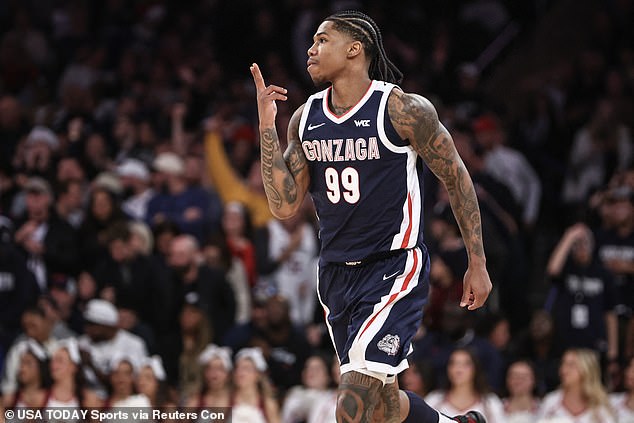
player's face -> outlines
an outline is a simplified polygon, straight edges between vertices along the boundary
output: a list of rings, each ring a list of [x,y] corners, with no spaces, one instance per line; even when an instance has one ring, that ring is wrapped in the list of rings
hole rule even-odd
[[[307,69],[314,83],[318,85],[331,80],[336,73],[344,68],[346,64],[347,52],[353,40],[347,35],[335,29],[334,24],[330,21],[323,21],[313,37],[313,43],[308,52]]]

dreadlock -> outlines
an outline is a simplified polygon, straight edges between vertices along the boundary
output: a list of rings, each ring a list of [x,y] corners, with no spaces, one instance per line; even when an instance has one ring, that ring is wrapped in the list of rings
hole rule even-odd
[[[361,42],[363,46],[367,56],[371,58],[369,69],[369,78],[375,79],[397,84],[402,81],[403,73],[388,59],[383,46],[382,36],[377,25],[370,17],[359,11],[352,10],[335,13],[324,20],[333,22],[335,29],[348,34],[354,39]]]

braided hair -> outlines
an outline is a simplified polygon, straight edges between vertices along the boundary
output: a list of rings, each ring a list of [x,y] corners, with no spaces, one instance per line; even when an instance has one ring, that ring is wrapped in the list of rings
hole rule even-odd
[[[354,39],[361,42],[364,48],[366,55],[371,58],[369,69],[369,78],[375,79],[397,84],[402,81],[403,74],[388,58],[384,50],[382,36],[378,26],[370,17],[363,13],[355,10],[337,12],[324,20],[333,22],[335,29],[348,34]]]

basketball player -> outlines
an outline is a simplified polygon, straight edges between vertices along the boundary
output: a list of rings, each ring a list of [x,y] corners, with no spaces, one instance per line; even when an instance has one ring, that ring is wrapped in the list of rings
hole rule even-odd
[[[395,376],[407,367],[407,356],[411,351],[411,341],[420,321],[428,290],[429,258],[422,235],[423,160],[445,186],[468,251],[469,266],[464,278],[461,306],[473,310],[483,306],[492,287],[485,265],[479,208],[472,182],[447,130],[442,125],[432,104],[420,95],[405,93],[394,84],[400,82],[402,75],[386,56],[379,29],[372,19],[360,12],[349,11],[331,15],[319,25],[308,53],[308,72],[316,85],[329,83],[328,88],[312,96],[292,115],[288,130],[288,147],[282,155],[275,123],[277,102],[286,100],[287,89],[273,85],[266,86],[257,63],[250,67],[257,91],[263,182],[271,210],[279,219],[288,218],[298,211],[306,192],[310,191],[319,217],[321,246],[318,291],[326,316],[326,322],[340,362],[341,375],[336,412],[337,422],[369,422],[376,418],[391,422],[441,423],[446,422],[485,423],[484,417],[475,411],[451,418],[440,414],[412,393],[399,391]]]

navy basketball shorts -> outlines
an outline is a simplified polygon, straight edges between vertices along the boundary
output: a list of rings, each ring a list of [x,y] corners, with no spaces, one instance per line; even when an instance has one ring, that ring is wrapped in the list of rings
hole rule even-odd
[[[355,266],[347,266],[340,264],[322,264],[319,269],[318,290],[319,299],[324,309],[326,323],[341,366],[341,373],[362,369],[385,374],[397,374],[408,367],[407,357],[412,351],[411,341],[420,324],[429,289],[429,271],[430,261],[426,248],[422,246],[409,250],[405,250],[394,256]]]

